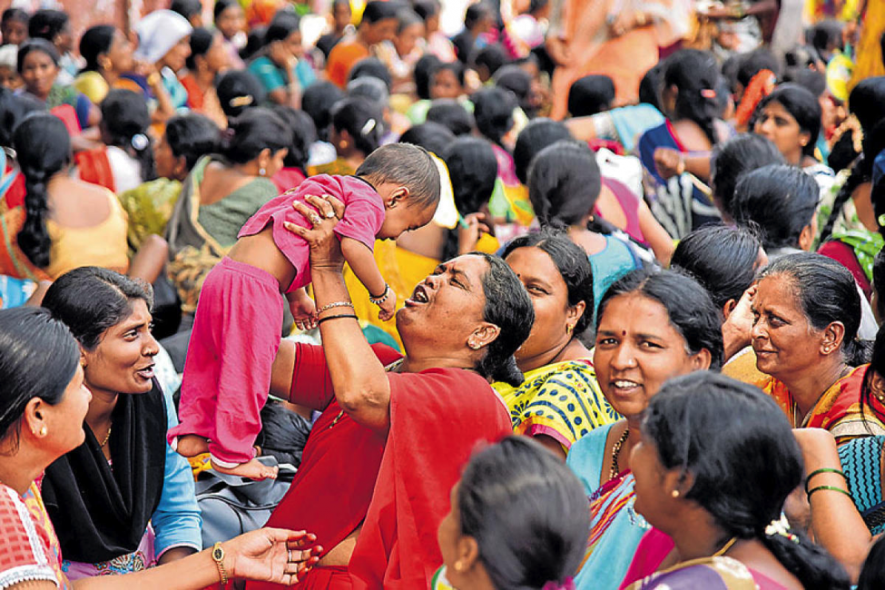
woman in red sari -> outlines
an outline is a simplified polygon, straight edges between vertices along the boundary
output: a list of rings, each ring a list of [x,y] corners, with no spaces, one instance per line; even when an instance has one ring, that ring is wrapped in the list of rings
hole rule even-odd
[[[435,541],[437,528],[449,509],[448,492],[460,477],[459,471],[479,441],[495,439],[511,431],[509,412],[488,382],[499,380],[517,383],[522,379],[512,355],[530,333],[534,315],[530,299],[516,276],[502,260],[479,254],[464,255],[441,265],[420,284],[395,317],[406,353],[405,358],[387,347],[370,347],[362,334],[342,277],[343,258],[332,230],[345,209],[334,199],[308,198],[321,215],[300,204],[301,210],[314,226],[312,230],[292,229],[311,243],[311,269],[323,347],[283,342],[274,369],[272,391],[289,396],[291,402],[322,411],[304,450],[303,461],[290,490],[269,521],[271,527],[293,522],[309,528],[327,550],[314,570],[297,588],[425,588],[443,560]],[[249,584],[250,589],[276,587],[264,584]]]

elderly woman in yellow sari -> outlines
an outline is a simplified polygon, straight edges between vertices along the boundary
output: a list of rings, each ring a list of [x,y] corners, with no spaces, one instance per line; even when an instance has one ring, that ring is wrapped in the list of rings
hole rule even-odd
[[[639,84],[645,73],[657,64],[660,48],[667,47],[679,41],[687,33],[689,12],[684,0],[553,0],[547,39],[547,50],[557,65],[552,82],[554,102],[551,118],[560,119],[566,115],[568,90],[573,82],[587,74],[605,74],[613,79],[616,90],[615,106],[637,103]]]
[[[515,433],[531,436],[564,460],[572,445],[595,428],[613,423],[620,417],[605,399],[597,383],[589,352],[579,338],[592,321],[593,289],[592,269],[585,253],[564,234],[545,231],[516,238],[504,251],[505,260],[517,274],[530,295],[535,311],[535,321],[531,334],[514,356],[526,380],[518,387],[494,382],[494,387],[507,403]]]
[[[761,272],[752,306],[754,321],[750,336],[757,360],[757,368],[767,377],[754,383],[773,398],[784,412],[794,428],[822,428],[832,433],[840,444],[858,437],[885,434],[885,424],[869,409],[862,411],[861,392],[866,366],[858,366],[863,360],[856,338],[861,316],[861,303],[852,274],[838,263],[819,254],[799,253],[779,258]]]

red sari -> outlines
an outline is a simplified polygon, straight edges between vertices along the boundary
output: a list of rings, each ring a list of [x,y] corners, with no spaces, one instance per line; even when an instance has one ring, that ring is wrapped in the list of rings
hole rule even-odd
[[[507,408],[483,377],[460,369],[431,369],[415,374],[390,374],[390,429],[386,437],[351,420],[336,403],[322,347],[297,344],[291,402],[325,411],[313,428],[304,450],[302,464],[289,491],[266,525],[312,532],[327,551],[335,547],[362,524],[349,568],[316,568],[295,588],[348,587],[345,577],[349,576],[353,588],[427,588],[434,573],[442,563],[436,536],[437,528],[449,509],[449,492],[460,476],[460,471],[479,442],[495,440],[512,431]],[[385,365],[400,358],[398,353],[384,345],[373,345],[376,354]],[[273,584],[248,582],[249,590],[282,588]]]

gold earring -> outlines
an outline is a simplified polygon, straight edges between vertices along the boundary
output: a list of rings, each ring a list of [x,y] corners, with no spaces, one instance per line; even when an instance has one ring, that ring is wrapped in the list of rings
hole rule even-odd
[[[470,342],[469,345],[470,348],[474,350],[478,350],[480,347],[480,345],[474,342]]]
[[[459,560],[455,562],[454,566],[453,566],[456,572],[461,572],[463,569],[463,564],[461,560]]]
[[[573,326],[569,324],[566,325],[566,330],[567,334],[570,334],[573,328]]]
[[[47,435],[47,427],[44,425],[40,428],[39,432],[39,436],[44,437]]]
[[[674,490],[670,493],[673,498],[677,498],[680,496],[680,492],[678,490]]]

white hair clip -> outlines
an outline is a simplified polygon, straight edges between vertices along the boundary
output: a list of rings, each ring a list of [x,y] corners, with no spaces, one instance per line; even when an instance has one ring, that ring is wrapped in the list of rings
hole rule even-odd
[[[137,151],[141,151],[147,148],[150,142],[146,135],[141,133],[138,133],[131,138],[131,144],[133,148]]]
[[[375,129],[376,125],[376,119],[369,119],[362,128],[359,134],[364,137]]]

